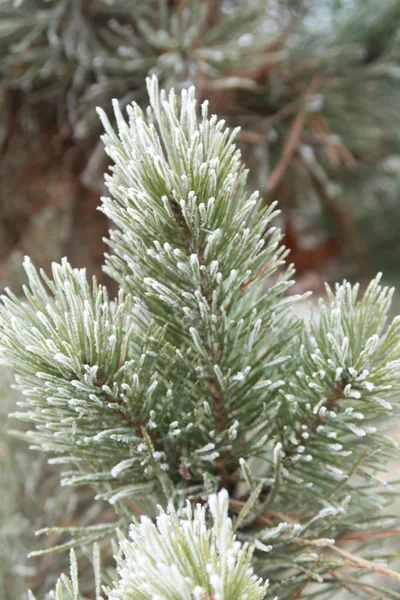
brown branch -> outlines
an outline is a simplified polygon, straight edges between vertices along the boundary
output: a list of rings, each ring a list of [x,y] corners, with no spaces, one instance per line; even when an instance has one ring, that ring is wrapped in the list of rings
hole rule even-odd
[[[264,130],[268,130],[286,119],[295,112],[299,105],[299,100],[297,99],[282,107],[282,108],[272,115],[264,119],[257,123],[257,131],[242,129],[238,132],[237,139],[250,143],[260,144],[264,143],[266,139]]]
[[[117,368],[117,370],[118,372],[121,368],[124,362],[126,354],[127,345],[127,341],[128,341],[127,337],[124,337],[124,338],[121,345],[121,349],[119,361]]]
[[[298,591],[295,595],[292,600],[298,600],[303,592],[309,585],[312,581],[312,577],[310,575],[305,581],[301,588]]]
[[[301,519],[294,519],[287,515],[277,511],[269,510],[258,517],[257,520],[251,525],[255,527],[263,526],[267,526],[269,527],[275,524],[276,520],[278,519],[283,522],[289,523],[293,525],[297,525]],[[245,504],[243,500],[232,498],[230,501],[230,508],[234,514],[239,514]]]
[[[287,515],[277,511],[269,510],[266,515],[270,515],[272,517],[278,518],[282,521],[287,522],[293,525],[297,525],[301,519],[294,519],[291,517]]]
[[[208,385],[212,401],[212,406],[215,417],[215,426],[218,433],[223,434],[223,440],[227,439],[226,431],[230,425],[224,402],[224,393],[214,373],[210,372],[208,380]],[[226,449],[219,457],[215,459],[214,463],[221,476],[221,487],[224,488],[231,494],[233,490],[232,473],[237,469],[237,464],[233,468],[231,464],[232,460],[231,452]],[[206,277],[201,270],[201,293],[211,308],[212,296],[207,290]],[[207,340],[203,339],[204,346],[211,364],[218,364],[220,357],[216,357],[212,348],[208,344]],[[200,248],[198,254],[200,266],[204,264],[204,249]]]
[[[273,170],[270,177],[267,188],[267,198],[271,197],[274,194],[282,179],[297,148],[303,128],[305,123],[307,110],[307,102],[310,95],[315,92],[321,81],[321,77],[318,75],[313,78],[304,95],[302,104],[292,124],[284,145],[281,158]]]
[[[222,6],[223,2],[220,0],[208,0],[206,4],[206,23],[209,28],[215,27],[221,20],[223,14],[222,11]]]
[[[228,418],[224,403],[224,395],[222,390],[214,378],[210,376],[208,380],[208,386],[211,392],[212,406],[215,417],[215,425],[217,432],[221,434],[228,429]],[[232,490],[232,483],[231,476],[233,471],[230,465],[231,459],[231,453],[228,451],[224,451],[219,457],[215,459],[214,463],[221,476],[221,487],[227,489],[231,494]],[[208,346],[205,340],[203,340],[208,355],[211,363],[215,365],[215,358],[211,350]]]
[[[138,504],[134,502],[131,498],[127,497],[126,497],[124,498],[123,499],[123,503],[131,510],[133,514],[140,516],[147,514],[140,508]]]
[[[317,134],[322,137],[323,146],[326,152],[328,158],[334,167],[339,167],[341,160],[346,168],[350,170],[355,169],[357,162],[353,154],[341,143],[337,142],[333,144],[329,142],[329,138],[333,133],[326,118],[320,113],[314,113],[310,120],[310,126]]]
[[[331,543],[326,539],[304,540],[297,539],[292,541],[295,545],[310,546],[328,548],[346,558],[347,560],[344,564],[352,568],[359,568],[371,570],[377,573],[388,576],[397,580],[400,581],[400,574],[386,567],[378,565],[368,560],[358,556],[350,552]]]
[[[266,127],[268,129],[283,121],[296,111],[299,105],[299,100],[297,97],[296,99],[287,104],[271,116],[266,118],[261,121],[260,126],[262,128]]]
[[[272,172],[267,187],[267,193],[269,197],[274,193],[286,171],[292,157],[297,147],[302,130],[305,122],[306,114],[305,110],[303,108],[297,115],[294,120],[288,135],[286,139],[280,160]]]
[[[349,586],[352,585],[365,593],[370,596],[371,596],[376,599],[382,600],[386,600],[388,599],[384,596],[377,596],[375,590],[373,591],[366,586],[358,582],[356,583],[351,583],[348,585],[342,580],[333,572],[331,572],[331,574],[332,578],[336,580],[341,586],[344,589],[351,592],[353,595],[353,589]]]
[[[257,144],[263,144],[265,141],[265,135],[253,131],[241,129],[238,133],[236,139],[245,141],[245,142]]]
[[[400,574],[386,567],[378,565],[351,553],[333,544],[329,544],[326,546],[334,551],[354,563],[356,567],[361,568],[365,568],[373,571],[380,574],[385,575],[400,581]]]
[[[179,229],[183,233],[184,243],[183,241],[185,251],[189,256],[192,251],[192,242],[190,229],[182,212],[181,207],[171,189],[169,199],[170,201],[171,209],[174,215],[176,223]]]
[[[378,530],[380,531],[363,532],[344,534],[339,537],[339,541],[356,541],[360,542],[369,541],[373,539],[390,537],[400,535],[400,528],[393,528],[395,529]]]
[[[269,269],[271,265],[270,261],[268,264],[267,264],[251,278],[245,282],[241,284],[239,290],[242,291],[245,289],[254,281]]]
[[[336,580],[340,584],[341,588],[342,588],[348,591],[352,592],[351,588],[347,585],[333,572],[331,572],[331,577]]]

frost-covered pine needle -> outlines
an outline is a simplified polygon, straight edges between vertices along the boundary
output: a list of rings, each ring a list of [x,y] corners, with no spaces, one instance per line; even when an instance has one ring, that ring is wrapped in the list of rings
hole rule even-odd
[[[107,590],[109,600],[262,600],[265,596],[267,585],[254,574],[251,562],[253,551],[248,543],[242,544],[235,539],[231,520],[228,516],[228,493],[223,489],[218,495],[212,495],[209,499],[209,510],[199,505],[193,508],[188,504],[183,517],[179,518],[174,509],[170,508],[167,512],[161,511],[155,523],[146,517],[142,517],[140,524],[131,525],[129,539],[123,538],[120,542],[124,557],[117,560],[119,579],[114,588]],[[208,525],[207,520],[211,513],[212,524]]]

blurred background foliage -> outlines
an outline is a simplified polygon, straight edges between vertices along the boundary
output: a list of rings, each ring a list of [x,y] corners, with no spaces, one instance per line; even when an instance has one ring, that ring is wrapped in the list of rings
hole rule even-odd
[[[65,542],[69,536],[52,533],[47,539],[35,536],[35,532],[47,527],[83,527],[99,521],[105,522],[115,520],[115,514],[106,502],[97,501],[93,503],[94,491],[88,487],[79,488],[79,491],[70,487],[60,487],[60,466],[47,463],[48,458],[41,451],[29,448],[25,440],[20,440],[18,436],[22,430],[20,422],[16,423],[20,430],[9,431],[14,422],[7,417],[17,409],[18,392],[10,393],[11,377],[4,369],[0,369],[0,488],[1,492],[0,513],[0,600],[18,600],[27,597],[27,589],[33,589],[40,598],[45,598],[48,591],[52,589],[60,573],[69,567],[69,552],[45,554],[35,557],[28,557],[29,553]],[[79,552],[82,575],[82,591],[91,591],[93,584],[89,549]]]
[[[242,128],[239,140],[255,186],[261,190],[266,200],[278,199],[283,212],[282,223],[298,272],[322,271],[323,277],[366,276],[383,267],[396,273],[400,239],[397,226],[400,153],[400,119],[398,110],[400,95],[400,3],[395,0],[0,0],[0,153],[0,277],[3,284],[20,280],[20,256],[28,251],[41,264],[67,253],[73,262],[99,274],[103,250],[101,239],[108,226],[96,209],[106,161],[99,139],[100,128],[94,109],[98,104],[109,111],[111,98],[118,97],[122,106],[133,100],[145,101],[145,75],[156,73],[165,87],[196,84],[200,96],[210,100],[212,110]]]
[[[97,208],[107,162],[99,139],[100,127],[94,108],[100,105],[110,114],[111,98],[117,97],[122,107],[133,100],[146,103],[145,76],[155,72],[165,88],[196,84],[198,96],[209,99],[212,111],[242,129],[237,139],[251,172],[251,186],[259,188],[266,202],[278,199],[282,213],[279,219],[299,275],[298,287],[320,289],[322,281],[344,277],[366,279],[381,269],[396,284],[400,254],[400,1],[389,0],[0,0],[0,288],[9,285],[17,291],[23,280],[21,266],[23,254],[30,254],[37,265],[45,266],[67,253],[74,266],[83,266],[104,281],[101,269],[104,248],[102,237],[110,226]],[[29,584],[39,594],[50,588],[65,558],[26,560],[27,551],[38,546],[32,532],[45,525],[94,519],[87,512],[91,496],[87,489],[78,493],[59,487],[57,466],[44,467],[43,459],[7,434],[6,414],[14,409],[15,401],[1,384],[0,485],[6,492],[0,506],[0,581],[0,600],[15,600]]]

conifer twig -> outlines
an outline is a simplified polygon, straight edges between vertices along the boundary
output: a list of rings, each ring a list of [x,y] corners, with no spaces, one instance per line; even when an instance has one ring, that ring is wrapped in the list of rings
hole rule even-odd
[[[310,95],[315,92],[321,83],[322,78],[320,73],[313,78],[304,94],[302,105],[293,121],[283,147],[282,154],[280,161],[277,163],[269,177],[267,188],[267,198],[271,198],[279,185],[295,152],[305,123],[307,112],[307,103]]]
[[[376,564],[368,560],[358,556],[337,546],[326,539],[304,540],[297,539],[292,542],[296,545],[305,545],[328,548],[348,559],[345,564],[350,567],[367,569],[390,577],[400,581],[400,574],[388,568]]]

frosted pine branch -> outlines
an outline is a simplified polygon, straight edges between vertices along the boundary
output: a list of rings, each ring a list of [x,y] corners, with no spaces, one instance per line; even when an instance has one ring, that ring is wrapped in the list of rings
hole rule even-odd
[[[117,227],[109,234],[112,252],[106,261],[107,272],[121,284],[118,300],[109,302],[106,291],[64,262],[53,266],[52,279],[38,274],[28,259],[25,264],[29,280],[25,303],[9,293],[1,299],[0,322],[3,361],[15,370],[17,385],[25,397],[18,415],[35,425],[26,437],[37,447],[57,453],[56,461],[71,463],[74,469],[64,474],[63,484],[93,485],[99,497],[115,505],[120,527],[125,528],[135,512],[147,514],[140,526],[133,525],[133,540],[122,542],[126,558],[119,561],[121,581],[109,592],[114,600],[126,599],[139,583],[149,598],[178,589],[191,600],[195,591],[201,600],[216,600],[232,585],[226,600],[237,590],[261,595],[262,585],[252,580],[249,560],[260,577],[270,580],[268,594],[287,600],[307,594],[310,583],[323,594],[370,585],[362,579],[366,568],[393,578],[393,570],[373,563],[370,556],[353,557],[337,546],[352,532],[363,530],[379,536],[381,530],[398,531],[399,518],[386,516],[381,506],[396,494],[396,484],[379,480],[379,471],[398,450],[384,430],[390,415],[398,416],[400,330],[398,317],[387,323],[392,292],[375,279],[359,299],[358,287],[345,283],[328,292],[328,302],[321,305],[321,317],[306,324],[291,311],[296,298],[288,296],[293,269],[286,266],[281,232],[271,225],[276,206],[263,206],[257,195],[246,192],[246,174],[231,131],[202,105],[199,118],[194,88],[166,95],[155,78],[148,80],[150,107],[144,113],[136,103],[127,107],[127,120],[115,101],[117,134],[101,111],[106,149],[114,164],[106,178],[111,197],[103,199],[103,210]],[[102,524],[71,532],[72,539],[59,550],[109,536],[112,525]],[[180,555],[172,535],[182,530],[191,535],[198,531],[188,554]],[[213,529],[198,528],[206,517],[204,506],[212,496]],[[181,522],[177,516],[187,502],[200,505]],[[357,572],[350,585],[341,567],[350,564]],[[157,504],[172,507],[153,525]],[[139,577],[139,551],[149,574]],[[227,547],[237,548],[239,554],[227,562]],[[164,551],[163,540],[171,539],[169,559]],[[155,555],[167,575],[161,581]],[[255,549],[251,559],[248,543]]]
[[[263,600],[268,586],[254,574],[251,562],[254,549],[247,543],[242,545],[235,539],[231,521],[228,517],[228,494],[223,490],[217,495],[209,497],[209,511],[212,517],[212,526],[208,527],[208,511],[199,505],[193,508],[188,503],[184,518],[179,518],[173,508],[166,512],[162,511],[154,523],[145,516],[139,525],[132,525],[130,529],[130,539],[121,538],[120,544],[124,557],[117,560],[119,578],[114,588],[106,590],[109,600],[129,600],[135,598],[146,600],[234,600]]]

